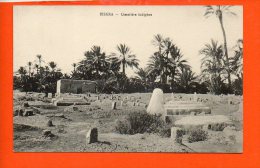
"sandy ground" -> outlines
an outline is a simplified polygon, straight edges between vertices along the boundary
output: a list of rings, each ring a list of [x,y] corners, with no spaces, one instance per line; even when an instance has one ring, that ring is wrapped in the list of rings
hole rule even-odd
[[[28,102],[30,106],[37,106],[39,113],[32,116],[24,117],[14,116],[13,120],[14,126],[14,151],[19,152],[189,152],[213,152],[228,153],[226,152],[237,153],[242,152],[242,129],[243,125],[242,116],[242,112],[236,112],[239,108],[238,104],[242,101],[240,97],[232,97],[232,105],[227,105],[227,97],[218,97],[210,95],[196,95],[206,101],[203,103],[212,108],[212,114],[228,116],[234,123],[237,130],[235,133],[236,140],[234,141],[221,131],[209,131],[209,138],[205,141],[190,143],[184,139],[182,144],[175,143],[174,139],[162,137],[154,134],[147,134],[123,135],[115,132],[115,125],[117,120],[132,112],[141,111],[146,111],[146,106],[134,106],[130,103],[122,107],[120,105],[120,101],[117,101],[117,109],[111,110],[111,100],[108,99],[109,95],[104,95],[105,99],[101,97],[101,101],[96,99],[96,95],[91,95],[91,105],[81,105],[77,106],[77,110],[74,111],[72,106],[60,106],[56,107],[49,104],[47,99],[47,102],[31,100],[21,100],[25,94],[18,92],[14,94],[14,110],[18,108],[24,101]],[[87,132],[92,127],[98,127],[98,138],[99,142],[91,144],[86,144],[86,140],[85,136]],[[140,102],[148,104],[151,94],[145,94],[138,93],[134,94],[124,94],[119,96],[123,97],[134,97],[140,99]],[[187,100],[194,95],[180,94],[175,94],[175,99]],[[42,130],[50,130],[54,136],[52,137],[43,137]],[[164,99],[167,101],[173,98],[171,94],[165,94]],[[49,120],[52,120],[54,126],[50,127],[46,125]],[[31,97],[37,97],[37,94],[32,94]]]

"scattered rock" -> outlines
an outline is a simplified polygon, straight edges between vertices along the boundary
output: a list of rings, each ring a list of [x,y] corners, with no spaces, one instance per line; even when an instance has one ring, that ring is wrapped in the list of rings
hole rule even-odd
[[[23,116],[24,111],[21,109],[20,109],[18,113],[18,116]]]
[[[54,115],[56,117],[66,118],[65,117],[63,113],[59,113]]]
[[[33,116],[33,109],[25,109],[24,114],[24,116]]]
[[[73,111],[78,111],[79,110],[78,107],[74,106],[72,107]]]
[[[19,110],[18,109],[14,111],[14,116],[18,116]]]
[[[92,128],[87,132],[86,137],[86,144],[90,144],[93,143],[98,142],[98,129],[96,128]]]
[[[50,130],[43,130],[43,135],[45,138],[50,137],[54,137],[54,133],[53,135]]]
[[[23,105],[23,107],[28,108],[26,107],[30,107],[29,106],[28,102],[24,102]]]
[[[47,125],[49,127],[50,127],[54,126],[52,122],[52,120],[48,120]]]

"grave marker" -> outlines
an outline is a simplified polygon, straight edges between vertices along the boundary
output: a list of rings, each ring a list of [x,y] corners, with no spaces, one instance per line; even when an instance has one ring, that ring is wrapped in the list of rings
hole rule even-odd
[[[98,142],[98,129],[96,128],[92,128],[87,132],[86,137],[86,144],[90,144],[93,143]]]
[[[52,93],[48,93],[48,98],[52,98]]]
[[[163,95],[163,91],[161,89],[158,88],[154,89],[154,90],[148,106],[147,108],[147,112],[151,114],[163,114],[164,112],[164,108],[163,103],[164,105]]]
[[[116,102],[112,102],[112,106],[111,109],[114,110],[116,109]]]

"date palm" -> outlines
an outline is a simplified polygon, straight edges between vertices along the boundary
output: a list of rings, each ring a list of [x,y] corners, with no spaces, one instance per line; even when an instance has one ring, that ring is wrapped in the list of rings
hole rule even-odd
[[[184,68],[188,69],[191,67],[188,64],[187,60],[183,58],[183,54],[182,56],[180,49],[175,45],[171,45],[170,49],[169,47],[169,52],[170,56],[171,57],[167,58],[167,72],[171,78],[171,85],[172,89],[175,81],[176,74],[181,73],[181,70]]]
[[[119,53],[112,53],[110,57],[110,59],[113,65],[118,66],[122,66],[122,74],[125,75],[125,70],[127,66],[134,68],[132,67],[138,68],[139,64],[139,61],[134,54],[133,55],[129,47],[125,44],[118,44],[116,48],[118,52]]]
[[[224,54],[223,49],[221,45],[218,45],[218,42],[213,40],[211,40],[211,43],[205,44],[204,48],[201,51],[200,49],[200,54],[204,56],[201,61],[201,72],[203,80],[209,80],[211,89],[213,92],[219,94],[221,91],[222,79],[221,77],[225,68],[224,67],[224,62],[223,58]]]
[[[162,48],[163,48],[164,38],[161,34],[156,34],[158,35],[155,35],[152,41],[152,44],[157,47],[158,47],[159,54],[161,54]]]
[[[39,67],[41,67],[42,59],[42,55],[38,54],[37,56],[36,54],[37,60],[38,58]]]
[[[105,52],[102,52],[100,46],[93,46],[90,51],[86,51],[84,55],[85,55],[85,59],[82,63],[85,65],[88,70],[94,70],[95,72],[95,76],[97,80],[100,76],[101,74],[99,73],[104,71],[104,70],[108,65],[108,61],[107,61]]]
[[[26,69],[24,67],[20,67],[17,72],[22,76],[25,76],[27,73]]]
[[[48,63],[52,71],[53,72],[54,72],[57,66],[58,65],[54,62],[52,61]]]
[[[29,67],[29,76],[31,76],[31,74],[32,62],[29,61],[27,64]]]
[[[160,56],[159,52],[155,52],[152,56],[151,55],[148,61],[147,71],[149,76],[154,79],[159,76],[160,76],[160,80],[162,84],[163,83],[162,78],[164,72],[163,70],[163,66],[165,63],[164,64],[165,59]]]
[[[208,5],[210,6],[206,6],[206,10],[204,16],[207,18],[213,15],[214,15],[218,18],[221,28],[223,34],[224,46],[224,54],[226,59],[225,61],[225,65],[228,76],[228,85],[230,90],[232,90],[231,83],[231,77],[229,63],[229,59],[227,47],[226,33],[224,27],[223,18],[223,14],[227,14],[236,15],[234,12],[230,11],[230,8],[233,6],[224,6],[218,5],[214,6],[212,5]]]
[[[76,72],[76,68],[77,64],[75,63],[72,64],[73,68],[73,72]]]
[[[231,58],[231,65],[233,72],[237,77],[242,79],[243,77],[243,41],[244,40],[240,39],[236,41],[238,42],[237,43],[235,47],[234,46],[235,50],[234,49],[235,54],[234,57]]]
[[[162,52],[162,51],[164,47],[165,41],[164,37],[160,34],[156,34],[152,40],[152,45],[155,45],[153,46],[158,47],[158,52],[151,57],[151,58],[152,63],[153,61],[157,61],[157,62],[159,66],[158,68],[159,68],[161,72],[160,73],[160,78],[161,84],[164,84],[165,82],[165,78],[168,78],[166,77],[165,76],[165,72],[164,74],[165,68],[165,66],[166,62],[164,58],[164,56]],[[152,57],[154,57],[155,56],[159,58],[156,60],[153,58]]]
[[[191,88],[192,83],[194,82],[197,77],[196,77],[194,72],[191,72],[193,71],[189,68],[181,68],[181,71],[178,76],[177,80],[179,85],[183,88],[185,92],[189,92]]]

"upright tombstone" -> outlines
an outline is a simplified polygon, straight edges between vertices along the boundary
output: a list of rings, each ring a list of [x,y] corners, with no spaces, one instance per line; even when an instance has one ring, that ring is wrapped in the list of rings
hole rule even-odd
[[[230,107],[231,97],[229,93],[227,96],[227,100],[228,112],[230,112]]]
[[[194,92],[193,97],[193,101],[197,101],[197,94],[198,93]]]
[[[52,98],[52,93],[48,93],[48,98]]]
[[[86,144],[90,144],[93,143],[98,142],[98,129],[96,128],[92,128],[87,132],[86,137]]]
[[[116,109],[116,102],[114,101],[113,100],[111,109],[114,110]]]
[[[136,104],[134,101],[132,105],[135,106]]]
[[[154,114],[163,114],[164,112],[164,108],[163,103],[164,105],[163,95],[163,91],[161,89],[157,88],[153,91],[149,104],[147,108],[147,113]]]

